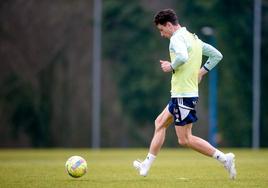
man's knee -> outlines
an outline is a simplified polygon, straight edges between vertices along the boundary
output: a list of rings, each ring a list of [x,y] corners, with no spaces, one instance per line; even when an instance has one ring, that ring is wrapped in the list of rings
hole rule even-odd
[[[180,138],[179,137],[178,142],[181,146],[188,147],[190,144],[190,140],[187,136],[186,138]]]
[[[179,138],[178,139],[179,144],[182,146],[187,147],[191,146],[192,138],[192,136],[191,135],[187,135],[187,136]]]
[[[155,121],[155,131],[159,131],[164,128],[163,122],[162,122],[160,118],[156,118]]]

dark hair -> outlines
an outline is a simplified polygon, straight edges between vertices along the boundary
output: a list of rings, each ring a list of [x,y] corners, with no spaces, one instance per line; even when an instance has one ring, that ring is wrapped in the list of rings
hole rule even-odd
[[[155,25],[161,24],[162,25],[166,25],[167,22],[169,22],[173,24],[173,25],[177,25],[178,23],[178,19],[176,13],[175,14],[174,10],[170,9],[165,9],[163,10],[162,10],[155,15],[154,20]]]

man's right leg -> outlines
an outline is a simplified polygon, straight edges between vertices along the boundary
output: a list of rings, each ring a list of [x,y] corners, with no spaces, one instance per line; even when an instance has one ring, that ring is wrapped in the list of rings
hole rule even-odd
[[[173,117],[171,113],[169,112],[168,107],[168,105],[156,119],[155,122],[155,131],[150,145],[149,152],[146,158],[143,162],[136,160],[133,162],[133,166],[137,169],[138,169],[141,176],[147,176],[149,170],[152,164],[160,150],[163,144],[165,139],[166,129],[173,121]]]
[[[165,139],[166,129],[173,121],[173,116],[169,111],[167,106],[157,118],[156,117],[155,124],[155,130],[153,138],[150,145],[149,153],[156,156],[159,152],[163,144]]]

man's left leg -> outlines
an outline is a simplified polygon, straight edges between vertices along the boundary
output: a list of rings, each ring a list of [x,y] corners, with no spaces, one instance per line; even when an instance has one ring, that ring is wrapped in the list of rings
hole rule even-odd
[[[178,135],[178,140],[180,145],[188,147],[194,149],[194,150],[207,156],[212,157],[221,162],[228,171],[231,179],[235,179],[236,175],[236,172],[234,160],[235,157],[233,153],[224,154],[224,153],[220,151],[213,147],[213,146],[203,139],[199,137],[195,136],[192,135],[192,123],[187,125],[181,126],[175,126],[177,137]]]

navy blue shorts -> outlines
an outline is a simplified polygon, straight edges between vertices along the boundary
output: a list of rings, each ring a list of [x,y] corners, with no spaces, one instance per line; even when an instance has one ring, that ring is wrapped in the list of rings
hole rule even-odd
[[[195,107],[198,101],[198,97],[189,97],[187,98],[171,98],[168,105],[169,112],[174,116],[174,124],[178,126],[184,126],[184,125],[196,122],[198,119],[196,115]]]

